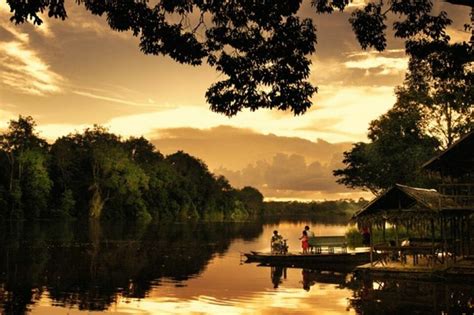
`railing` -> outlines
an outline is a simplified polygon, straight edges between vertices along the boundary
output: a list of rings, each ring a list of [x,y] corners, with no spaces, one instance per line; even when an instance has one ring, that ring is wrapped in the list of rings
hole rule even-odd
[[[440,209],[474,209],[474,184],[443,184],[439,186],[440,200]]]

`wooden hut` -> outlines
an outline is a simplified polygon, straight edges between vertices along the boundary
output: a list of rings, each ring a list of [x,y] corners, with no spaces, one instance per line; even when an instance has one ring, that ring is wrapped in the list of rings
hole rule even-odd
[[[447,149],[424,164],[422,168],[429,172],[433,175],[441,178],[442,184],[437,188],[442,195],[440,208],[447,208],[448,206],[443,203],[446,201],[451,204],[454,199],[457,210],[465,209],[468,210],[474,210],[474,130],[464,136]]]
[[[434,262],[439,254],[444,260],[444,253],[448,253],[449,243],[448,237],[445,232],[442,212],[439,207],[440,194],[436,190],[419,188],[397,184],[384,193],[373,200],[362,209],[355,214],[353,218],[360,226],[369,227],[372,235],[374,226],[383,230],[383,242],[379,244],[373,244],[373,237],[370,244],[372,253],[375,251],[385,254],[391,253],[395,251],[404,257],[411,254],[415,265],[419,255],[428,256]],[[398,232],[400,228],[404,228],[410,241],[410,246],[402,246]],[[391,240],[386,239],[385,233],[385,229],[387,225],[393,226],[395,230],[395,238]],[[370,260],[374,262],[374,254]]]
[[[429,172],[434,176],[438,176],[442,183],[438,188],[440,194],[439,201],[439,207],[443,213],[444,220],[450,236],[454,241],[453,245],[456,255],[466,256],[474,254],[474,246],[472,236],[474,208],[474,130],[462,137],[446,150],[437,155],[422,166],[425,170]]]
[[[420,253],[424,255],[431,253],[433,260],[440,254],[452,257],[466,256],[474,254],[472,236],[472,217],[474,213],[474,132],[469,132],[446,150],[433,158],[422,166],[425,170],[438,177],[442,183],[437,190],[411,187],[397,184],[373,200],[365,207],[355,214],[353,218],[359,225],[372,228],[376,226],[382,228],[385,242],[385,227],[387,223],[395,227],[396,234],[392,250],[410,253],[415,257]],[[400,226],[405,227],[407,232],[411,230],[424,235],[413,242],[411,248],[401,248],[397,231]],[[371,252],[378,249],[376,244],[371,243]],[[382,250],[391,250],[382,245],[378,248]]]

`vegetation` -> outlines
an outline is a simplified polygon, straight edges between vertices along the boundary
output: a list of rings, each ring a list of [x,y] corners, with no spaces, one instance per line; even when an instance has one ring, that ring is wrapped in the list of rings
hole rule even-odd
[[[352,150],[344,153],[345,168],[335,170],[334,175],[339,177],[338,182],[352,188],[361,188],[377,194],[397,183],[422,187],[433,187],[433,181],[420,171],[420,166],[435,155],[437,151],[450,145],[457,139],[474,128],[474,72],[471,64],[474,59],[472,45],[464,44],[439,44],[440,51],[419,51],[417,55],[412,55],[404,83],[396,89],[397,100],[394,106],[385,114],[370,123],[368,135],[369,143],[354,143]]]
[[[348,199],[329,201],[321,201],[303,202],[291,201],[287,202],[269,201],[264,203],[263,214],[265,216],[277,216],[282,217],[289,216],[293,217],[298,216],[309,216],[315,218],[342,218],[346,221],[357,211],[368,203],[365,199],[362,198],[356,201]]]
[[[355,227],[352,227],[347,230],[345,234],[347,241],[349,247],[354,248],[364,246],[362,240],[362,235],[360,230]],[[395,241],[398,233],[398,238],[400,242],[409,238],[409,234],[405,227],[399,227],[399,230],[397,231],[392,227],[387,227],[385,233],[385,242]],[[372,230],[373,244],[379,244],[384,243],[383,230],[380,228],[376,228]],[[414,232],[412,230],[412,235]]]
[[[117,31],[130,31],[134,36],[139,37],[140,48],[145,54],[166,55],[181,63],[199,65],[204,62],[223,74],[222,80],[214,84],[207,90],[206,97],[212,110],[231,116],[246,108],[252,110],[266,108],[292,111],[295,115],[304,113],[311,105],[311,98],[318,89],[308,81],[310,70],[310,54],[315,53],[316,29],[312,19],[297,17],[303,0],[279,1],[203,1],[199,0],[177,1],[164,0],[158,1],[141,0],[109,1],[78,0],[92,15],[105,16],[111,28]],[[395,37],[405,40],[407,53],[414,56],[443,51],[450,39],[445,30],[452,23],[445,12],[433,13],[433,0],[406,1],[392,0],[368,0],[364,8],[355,10],[349,20],[358,40],[364,49],[372,47],[381,52],[387,45],[386,34],[387,20],[394,20],[393,31]],[[11,22],[22,23],[30,20],[39,25],[43,22],[39,15],[46,11],[49,17],[65,19],[67,15],[64,0],[54,1],[40,1],[6,0],[12,13]],[[344,10],[351,0],[311,0],[315,13],[331,13],[335,10]],[[450,0],[454,4],[470,5],[467,0]]]
[[[16,121],[11,121],[8,130],[0,135],[0,214],[3,219],[74,218],[90,217],[95,218],[122,219],[144,221],[167,218],[179,219],[196,218],[207,220],[240,220],[259,215],[262,209],[263,197],[258,190],[247,186],[241,190],[233,188],[224,177],[212,175],[203,161],[180,151],[166,157],[159,153],[151,143],[143,137],[124,140],[102,127],[98,126],[60,138],[50,145],[35,132],[35,123],[32,117],[21,117]]]

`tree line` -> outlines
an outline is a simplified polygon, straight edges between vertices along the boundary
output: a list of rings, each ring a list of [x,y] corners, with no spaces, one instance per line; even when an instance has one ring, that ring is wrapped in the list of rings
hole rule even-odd
[[[52,144],[41,138],[35,130],[36,124],[32,117],[19,116],[18,120],[11,120],[7,130],[0,134],[0,219],[82,218],[138,220],[149,220],[197,218],[207,220],[239,220],[260,214],[263,202],[263,196],[257,189],[250,187],[239,189],[233,188],[225,177],[212,174],[204,162],[182,151],[166,156],[162,154],[145,137],[124,139],[97,125],[86,129],[82,133],[76,132],[59,138]]]
[[[346,222],[357,211],[366,205],[369,202],[363,198],[358,199],[360,200],[345,199],[304,202],[294,201],[265,201],[263,208],[263,216],[267,217],[276,216],[283,218],[287,216],[292,218],[305,217],[310,217],[316,219],[323,219],[326,223],[327,219]]]

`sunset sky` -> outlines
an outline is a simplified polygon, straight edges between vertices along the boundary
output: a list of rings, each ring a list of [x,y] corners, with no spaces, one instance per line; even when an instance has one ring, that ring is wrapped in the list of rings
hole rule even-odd
[[[347,20],[350,13],[363,0],[355,1],[346,12],[329,15],[316,15],[306,0],[299,15],[312,17],[318,29],[318,43],[312,61],[311,81],[320,89],[313,99],[313,108],[303,116],[294,117],[291,113],[263,110],[252,113],[245,111],[232,118],[211,112],[204,96],[206,89],[221,76],[208,66],[193,67],[179,64],[167,57],[146,56],[139,51],[138,40],[129,33],[120,33],[110,30],[104,18],[93,16],[72,1],[66,1],[69,17],[66,21],[46,19],[42,26],[36,28],[30,24],[17,26],[9,22],[9,8],[4,0],[0,0],[0,129],[7,127],[7,122],[20,114],[34,116],[41,135],[51,141],[58,137],[97,123],[109,127],[111,131],[127,137],[143,135],[152,140],[161,152],[168,154],[181,149],[204,160],[211,170],[226,175],[234,186],[255,185],[269,199],[332,199],[361,196],[361,192],[348,190],[334,182],[331,170],[341,165],[342,152],[350,148],[350,143],[365,140],[368,123],[391,107],[394,102],[394,87],[402,82],[407,63],[402,42],[390,40],[387,51],[381,53],[360,50]],[[462,25],[469,22],[469,9],[438,1],[435,8],[447,10],[454,23],[449,30],[453,40],[468,40],[470,34],[464,31]]]

